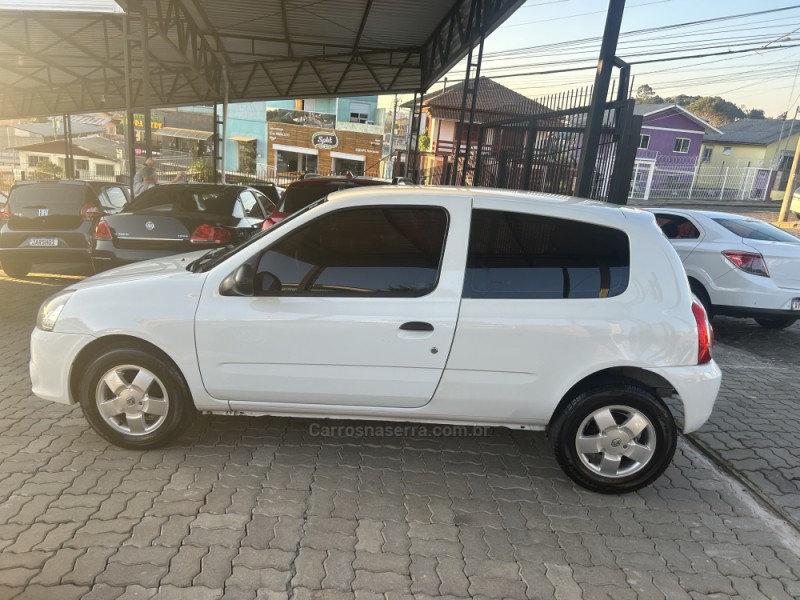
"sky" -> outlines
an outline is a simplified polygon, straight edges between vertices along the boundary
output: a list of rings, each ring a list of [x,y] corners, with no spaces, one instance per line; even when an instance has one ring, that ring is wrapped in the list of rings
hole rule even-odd
[[[750,2],[741,0],[627,0],[617,55],[630,63],[692,55],[744,50],[736,54],[632,65],[633,89],[647,83],[661,97],[679,95],[720,96],[739,105],[764,110],[769,118],[788,111],[793,114],[800,100],[800,2],[769,0]],[[532,98],[536,98],[592,83],[608,6],[607,0],[529,0],[486,40],[481,73]],[[589,69],[570,73],[515,76],[519,74],[581,67]],[[463,63],[448,74],[449,83],[464,78]],[[718,18],[717,22],[675,27],[659,31],[652,29]],[[726,18],[746,14],[750,16]]]

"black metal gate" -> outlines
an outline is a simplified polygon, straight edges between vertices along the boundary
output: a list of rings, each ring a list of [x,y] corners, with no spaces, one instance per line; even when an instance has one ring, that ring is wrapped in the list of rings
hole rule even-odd
[[[590,107],[592,88],[588,87],[536,100],[534,113],[506,118],[481,125],[477,143],[471,144],[470,152],[454,166],[466,177],[462,181],[470,185],[574,195],[579,163]],[[616,100],[606,101],[603,110],[602,132],[592,178],[590,198],[620,204],[626,204],[638,144],[641,119],[633,114],[634,101],[628,98],[628,89],[623,89]]]

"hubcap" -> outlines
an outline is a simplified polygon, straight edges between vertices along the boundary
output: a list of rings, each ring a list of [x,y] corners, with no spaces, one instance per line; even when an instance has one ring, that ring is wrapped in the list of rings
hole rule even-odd
[[[104,421],[115,430],[128,435],[141,436],[152,432],[159,428],[166,418],[169,406],[169,397],[163,384],[150,370],[134,365],[121,365],[106,372],[99,380],[96,390],[96,405]]]
[[[653,425],[644,414],[630,407],[618,405],[600,408],[586,417],[578,429],[576,437],[576,448],[582,463],[593,472],[604,477],[613,478],[627,477],[636,473],[645,467],[653,457],[656,445],[656,438]]]

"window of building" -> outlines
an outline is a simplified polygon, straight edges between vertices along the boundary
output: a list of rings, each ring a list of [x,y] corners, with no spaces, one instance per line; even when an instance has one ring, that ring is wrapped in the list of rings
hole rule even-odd
[[[472,219],[463,296],[467,298],[536,299],[595,298],[617,296],[627,288],[629,276],[629,242],[626,234],[619,230],[587,223],[528,214],[487,210],[474,210]]]
[[[74,168],[77,170],[81,170],[88,171],[89,169],[89,163],[88,159],[74,159]]]
[[[276,164],[278,173],[318,173],[318,156],[315,154],[308,154],[283,150],[276,150]]]
[[[346,175],[348,172],[354,175],[365,175],[365,161],[355,160],[336,157],[332,159],[332,173],[339,175]]]
[[[49,158],[45,156],[33,155],[28,155],[28,167],[36,167],[39,163],[44,162],[49,162]]]
[[[349,121],[356,123],[366,123],[370,121],[370,105],[366,103],[356,102],[350,102],[350,114]]]
[[[649,148],[650,140],[650,135],[645,134],[641,134],[640,137],[639,149],[647,149]]]
[[[702,151],[701,162],[710,162],[712,155],[713,151],[713,147],[705,147]]]
[[[95,164],[95,172],[98,177],[109,178],[115,178],[115,170],[114,165],[102,164]],[[88,171],[88,163],[86,168]]]
[[[724,147],[723,146],[722,154],[726,156],[730,155],[732,151],[732,147],[728,146]]]
[[[679,153],[688,153],[690,145],[691,140],[687,138],[676,138],[676,139],[673,151]]]
[[[282,239],[261,256],[257,270],[256,285],[262,295],[405,297],[420,297],[433,291],[437,284],[448,220],[444,209],[431,207],[394,207],[388,206],[337,211],[319,218]]]
[[[793,162],[794,156],[794,152],[784,151],[779,161],[778,168],[777,170],[782,171],[789,171]]]
[[[699,239],[700,233],[696,226],[690,221],[684,217],[670,214],[656,214],[656,220],[664,235],[669,239]]]

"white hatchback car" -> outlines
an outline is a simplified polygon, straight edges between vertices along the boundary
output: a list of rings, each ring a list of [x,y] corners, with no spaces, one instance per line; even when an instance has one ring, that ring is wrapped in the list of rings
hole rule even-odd
[[[685,268],[692,290],[704,305],[709,316],[722,315],[755,319],[761,326],[770,329],[782,329],[792,325],[800,316],[800,239],[762,220],[728,213],[693,210],[669,209],[649,209],[655,216],[660,227],[680,256]]]
[[[694,302],[679,260],[649,213],[566,198],[489,190],[395,187],[337,192],[237,247],[129,265],[74,284],[43,303],[32,338],[31,376],[37,396],[62,403],[79,402],[89,423],[103,438],[126,448],[149,448],[171,441],[195,412],[428,422],[548,430],[557,459],[570,477],[587,488],[608,493],[632,491],[652,482],[668,466],[676,446],[676,424],[663,399],[677,392],[683,404],[684,431],[693,431],[708,419],[720,386],[720,371],[711,357],[711,330],[701,305]]]

